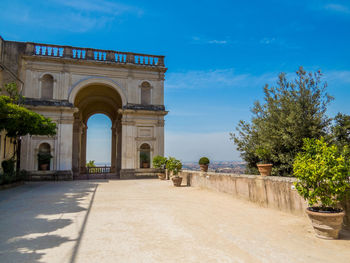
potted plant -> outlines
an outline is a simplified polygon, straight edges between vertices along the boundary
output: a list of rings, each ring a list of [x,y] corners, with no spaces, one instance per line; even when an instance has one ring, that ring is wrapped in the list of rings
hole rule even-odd
[[[140,157],[141,162],[142,166],[142,168],[149,168],[149,163],[150,159],[148,154],[143,152],[141,152]]]
[[[345,213],[339,206],[339,202],[343,199],[350,186],[349,182],[350,166],[350,160],[346,157],[349,152],[347,148],[340,151],[335,145],[329,146],[322,137],[321,140],[309,139],[304,139],[303,151],[297,155],[293,165],[294,175],[299,179],[295,184],[297,190],[302,197],[308,201],[309,207],[305,210],[311,221],[317,237],[327,239],[337,239],[340,231]]]
[[[160,156],[158,155],[153,158],[153,167],[159,169],[163,170],[157,174],[159,179],[161,180],[165,180],[166,176],[164,171],[167,160],[167,158],[162,156]]]
[[[200,170],[203,172],[207,172],[208,170],[208,168],[210,161],[207,157],[201,157],[199,160]]]
[[[54,157],[49,153],[45,152],[39,152],[38,155],[38,159],[40,167],[40,171],[41,170],[45,171],[48,170],[50,162],[50,159]]]
[[[174,186],[178,187],[181,186],[182,178],[183,177],[178,176],[178,173],[181,171],[182,167],[182,162],[173,157],[169,157],[168,161],[166,163],[166,167],[168,170],[172,175],[171,179],[172,179]]]
[[[259,147],[255,152],[259,159],[260,160],[257,165],[259,171],[261,176],[269,176],[271,175],[272,165],[270,160],[271,156],[271,152],[269,148],[267,147]]]

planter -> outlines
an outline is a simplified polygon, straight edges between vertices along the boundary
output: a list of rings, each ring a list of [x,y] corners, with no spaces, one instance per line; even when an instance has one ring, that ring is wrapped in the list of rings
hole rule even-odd
[[[210,165],[206,164],[201,164],[200,167],[200,171],[205,172],[209,171],[208,170],[208,166]]]
[[[331,213],[317,212],[311,211],[309,206],[306,210],[306,212],[311,221],[313,228],[314,228],[316,237],[324,239],[337,239],[339,235],[339,231],[341,230],[342,226],[343,219],[345,215],[345,211]]]
[[[149,168],[149,163],[142,163],[142,167],[145,168]]]
[[[40,169],[43,171],[47,171],[48,169],[49,164],[45,163],[47,164],[40,164]]]
[[[262,177],[263,176],[269,176],[271,175],[272,165],[273,164],[257,164],[258,169]]]
[[[181,185],[182,179],[183,178],[178,176],[174,176],[171,178],[175,187],[180,187]]]
[[[159,179],[161,180],[165,180],[166,178],[166,177],[165,173],[159,173],[157,174]]]

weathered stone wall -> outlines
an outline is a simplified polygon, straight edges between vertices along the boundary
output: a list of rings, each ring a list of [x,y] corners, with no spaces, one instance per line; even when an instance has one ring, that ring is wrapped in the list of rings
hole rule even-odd
[[[226,193],[233,195],[235,197],[256,203],[263,207],[266,207],[276,209],[298,215],[304,215],[307,204],[295,189],[293,184],[296,179],[292,177],[265,177],[253,175],[246,175],[215,173],[204,173],[196,171],[183,171],[180,175],[183,179],[183,184],[190,186],[204,188]],[[344,221],[344,226],[350,229],[350,198],[347,198],[342,205],[347,212]]]

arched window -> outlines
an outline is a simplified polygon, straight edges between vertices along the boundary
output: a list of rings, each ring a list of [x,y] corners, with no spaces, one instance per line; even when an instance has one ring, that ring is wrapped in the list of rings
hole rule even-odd
[[[47,74],[42,77],[41,93],[41,97],[44,99],[52,99],[53,97],[53,88],[54,80],[52,76],[48,74]]]
[[[43,143],[39,145],[38,160],[38,170],[50,170],[50,165],[52,156],[51,153],[51,148],[49,144],[47,143]]]
[[[145,143],[141,145],[140,150],[140,168],[150,168],[150,149],[151,151],[149,144]]]
[[[143,105],[147,105],[151,104],[151,85],[147,82],[143,82],[141,86],[141,104]]]

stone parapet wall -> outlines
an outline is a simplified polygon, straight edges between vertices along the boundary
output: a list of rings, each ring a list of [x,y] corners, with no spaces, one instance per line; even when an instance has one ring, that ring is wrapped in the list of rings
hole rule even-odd
[[[297,180],[292,177],[279,177],[275,176],[265,177],[253,175],[231,174],[209,172],[205,173],[197,171],[183,171],[179,174],[183,179],[182,185],[183,184],[190,186],[208,189],[230,194],[234,197],[253,202],[263,207],[271,208],[297,215],[304,215],[307,203],[298,193],[295,189],[293,183]],[[350,197],[341,204],[347,213],[344,219],[344,226],[350,230]]]

